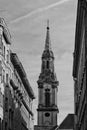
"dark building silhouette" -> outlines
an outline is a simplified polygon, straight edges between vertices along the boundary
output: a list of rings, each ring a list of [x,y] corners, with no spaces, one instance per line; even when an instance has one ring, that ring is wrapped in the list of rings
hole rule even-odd
[[[58,82],[56,76],[54,68],[54,56],[53,52],[51,48],[51,45],[49,33],[49,24],[47,27],[46,41],[45,44],[45,48],[42,55],[42,62],[41,71],[38,81],[37,80],[38,86],[38,107],[37,111],[38,115],[38,119],[37,126],[35,126],[35,130],[49,130],[57,128],[57,114],[59,111],[58,112],[57,101],[57,94],[58,90],[57,85],[58,87]]]
[[[75,43],[74,56],[73,71],[74,87],[74,98],[75,114],[74,122],[75,124],[74,129],[77,130],[87,130],[87,86],[86,84],[87,78],[86,74],[87,70],[87,1],[85,0],[78,0],[77,16],[76,27]]]
[[[4,21],[4,19],[0,18],[0,130],[33,130],[33,117],[32,106],[32,102],[35,97],[32,89],[27,78],[27,76],[22,64],[19,59],[17,55],[18,54],[12,53],[12,52],[10,48],[11,42],[11,37],[6,25]]]
[[[59,126],[58,129],[59,130],[74,130],[74,114],[68,114]]]

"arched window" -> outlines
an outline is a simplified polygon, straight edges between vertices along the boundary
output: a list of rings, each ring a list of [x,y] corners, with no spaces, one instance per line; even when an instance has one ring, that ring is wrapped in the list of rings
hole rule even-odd
[[[45,91],[45,103],[46,107],[49,107],[50,105],[50,91],[51,90],[47,89]]]
[[[42,70],[46,69],[45,68],[45,61],[43,59],[42,66]]]
[[[47,61],[47,69],[49,69],[49,61]]]

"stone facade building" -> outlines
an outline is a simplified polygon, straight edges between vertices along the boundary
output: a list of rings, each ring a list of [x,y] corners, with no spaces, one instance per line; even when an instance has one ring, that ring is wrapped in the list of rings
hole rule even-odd
[[[13,90],[12,91],[11,98],[13,98],[13,104],[14,106],[10,109],[13,113],[14,129],[15,130],[20,130],[18,129],[25,130],[33,130],[33,124],[34,126],[33,118],[32,105],[32,101],[35,97],[34,98],[34,94],[31,87],[29,83],[24,69],[16,54],[15,53],[11,53],[11,57],[12,69],[12,78],[10,80],[10,85]],[[9,105],[7,106],[10,106],[10,103]],[[13,124],[12,127],[13,129]],[[12,102],[11,104],[12,105]]]
[[[11,43],[11,37],[4,21],[1,17],[0,20],[0,130],[33,130],[33,117],[32,106],[32,102],[35,97],[32,89],[27,78],[27,76],[21,62],[20,61],[17,55],[11,51],[10,47]]]
[[[42,55],[42,62],[41,71],[38,81],[37,80],[38,86],[38,107],[37,111],[38,115],[38,119],[37,126],[35,126],[35,130],[49,130],[57,128],[57,115],[59,111],[58,112],[57,101],[57,95],[58,89],[57,87],[59,82],[57,80],[55,71],[54,66],[54,56],[53,52],[51,48],[51,45],[49,33],[49,24],[47,27],[46,41],[45,44],[45,48]]]
[[[78,0],[77,17],[76,27],[75,44],[74,56],[73,71],[74,87],[74,98],[75,114],[75,124],[74,129],[77,130],[87,130],[87,86],[86,84],[87,78],[86,74],[87,70],[87,1],[85,0]]]
[[[10,59],[10,52],[11,38],[10,34],[5,23],[4,19],[0,18],[0,130],[2,130],[3,125],[2,127],[4,116],[4,104],[5,92],[4,94],[6,83],[7,85],[7,79],[9,74],[9,78],[11,76],[11,72]]]

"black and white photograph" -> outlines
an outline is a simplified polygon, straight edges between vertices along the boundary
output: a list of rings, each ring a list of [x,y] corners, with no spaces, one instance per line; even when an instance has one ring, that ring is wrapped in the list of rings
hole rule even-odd
[[[87,0],[0,0],[0,130],[87,130],[87,87],[86,83],[87,79],[86,75],[87,69]]]

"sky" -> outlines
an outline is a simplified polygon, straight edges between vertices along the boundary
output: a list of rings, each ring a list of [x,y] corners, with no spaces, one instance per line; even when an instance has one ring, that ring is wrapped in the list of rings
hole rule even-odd
[[[76,15],[77,9],[77,0],[0,0],[0,17],[4,18],[11,34],[12,45],[11,46],[13,52],[17,53],[18,56],[24,67],[28,77],[30,83],[33,90],[35,94],[36,98],[33,102],[34,120],[34,124],[37,124],[37,111],[36,111],[38,103],[38,87],[37,82],[39,75],[41,71],[41,59],[42,53],[44,49],[45,44],[46,32],[47,21],[49,18],[50,26],[50,36],[52,49],[54,53],[55,59],[55,71],[59,82],[58,91],[58,98],[57,96],[58,102],[59,113],[58,116],[58,124],[60,124],[67,115],[69,113],[73,113],[74,111],[74,98],[72,70],[73,64],[73,55],[75,40]]]

